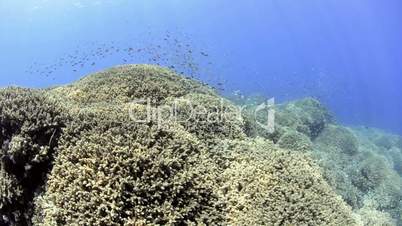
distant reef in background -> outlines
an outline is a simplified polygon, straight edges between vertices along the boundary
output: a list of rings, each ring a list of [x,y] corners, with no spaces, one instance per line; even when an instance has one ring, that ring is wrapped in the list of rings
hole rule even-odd
[[[87,76],[69,85],[45,89],[31,89],[12,87],[0,90],[0,225],[301,225],[402,225],[402,137],[369,128],[350,128],[339,125],[320,102],[310,97],[276,106],[275,133],[269,133],[260,125],[269,120],[263,111],[257,111],[261,98],[223,98],[207,85],[178,75],[171,70],[149,65],[124,65]]]

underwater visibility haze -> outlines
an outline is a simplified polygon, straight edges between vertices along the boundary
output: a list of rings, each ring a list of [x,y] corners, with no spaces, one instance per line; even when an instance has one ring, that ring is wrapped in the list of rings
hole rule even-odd
[[[0,225],[368,225],[402,225],[402,7],[402,2],[395,0],[304,0],[251,0],[247,1],[211,0],[59,0],[1,0],[0,8]]]

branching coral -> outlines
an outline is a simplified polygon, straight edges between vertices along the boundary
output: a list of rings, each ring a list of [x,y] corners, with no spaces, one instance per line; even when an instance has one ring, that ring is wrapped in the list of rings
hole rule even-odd
[[[390,174],[388,166],[385,159],[379,156],[375,156],[373,155],[362,161],[359,166],[356,170],[356,175],[352,179],[353,183],[361,190],[366,192],[376,188],[382,184],[387,178]]]
[[[273,134],[258,126],[257,120],[265,123],[267,114],[253,115],[257,101],[242,111],[244,117],[231,102],[219,96],[211,89],[199,82],[182,77],[169,70],[149,65],[128,65],[114,68],[88,76],[70,85],[37,91],[15,88],[0,90],[0,142],[1,146],[0,179],[0,224],[71,225],[307,225],[354,225],[370,222],[391,222],[390,216],[398,218],[400,208],[400,177],[393,171],[388,157],[398,149],[396,140],[381,161],[377,161],[379,143],[362,146],[363,141],[346,128],[334,125],[328,112],[318,101],[310,98],[278,106],[276,130]],[[366,220],[355,216],[378,212],[380,218]],[[334,189],[356,210],[356,214],[333,190]],[[363,209],[362,202],[375,204]],[[372,160],[367,153],[375,154]]]
[[[393,168],[400,174],[398,175],[402,175],[402,150],[394,147],[394,148],[389,149],[387,153],[388,155],[388,159],[392,162]]]
[[[391,137],[386,135],[382,135],[375,139],[374,142],[378,147],[381,147],[387,150],[392,148],[392,147],[396,145],[396,140]]]
[[[66,98],[73,102],[86,104],[103,102],[110,103],[124,103],[143,100],[144,101],[150,100],[151,104],[158,105],[163,104],[166,98],[173,97],[181,97],[190,93],[201,93],[215,95],[214,91],[208,87],[196,81],[182,77],[170,70],[155,66],[147,65],[126,65],[113,68],[85,77],[72,85],[56,88],[51,91],[54,95],[60,94],[64,99]]]
[[[309,158],[302,154],[276,148],[273,144],[262,139],[240,141],[229,141],[220,146],[226,151],[231,160],[231,164],[222,172],[223,184],[221,191],[222,195],[228,200],[228,213],[230,224],[239,225],[354,225],[355,223],[350,210],[340,198],[331,189],[324,181],[318,168]]]
[[[282,105],[278,107],[277,116],[277,121],[281,126],[285,126],[293,128],[299,132],[303,133],[312,139],[318,136],[328,123],[332,122],[332,118],[327,110],[320,102],[315,99],[311,98],[308,98],[301,100]]]
[[[399,137],[397,141],[396,142],[396,147],[400,149],[402,152],[402,137]]]
[[[275,132],[269,131],[259,125],[267,125],[268,115],[269,115],[267,111],[257,110],[260,102],[256,102],[241,107],[243,107],[242,111],[245,123],[245,131],[248,136],[253,137],[260,136],[271,140],[276,143],[284,133],[290,130],[302,133],[311,139],[313,139],[318,136],[328,123],[332,122],[332,118],[328,111],[316,100],[312,98],[308,98],[279,105],[275,107]]]
[[[358,141],[354,134],[346,128],[339,126],[332,125],[328,125],[317,138],[315,141],[316,144],[323,145],[330,148],[334,151],[340,152],[349,155],[353,155],[357,153],[359,148]]]
[[[15,189],[14,195],[8,195],[7,200],[2,199],[0,205],[0,223],[5,224],[9,223],[20,224],[25,224],[31,220],[33,201],[36,192],[44,185],[46,174],[51,166],[52,156],[57,146],[57,141],[65,122],[67,119],[60,111],[57,105],[46,99],[40,91],[35,91],[27,89],[16,88],[0,89],[0,144],[1,148],[0,159],[1,170],[3,175],[0,179],[3,186],[12,183],[15,188],[5,188],[9,190]],[[2,195],[7,194],[6,190]]]
[[[5,170],[2,163],[0,163],[0,209],[3,210],[1,223],[4,224],[10,221],[9,217],[5,211],[5,210],[8,206],[17,205],[16,200],[21,199],[22,194],[22,190],[15,177],[15,176],[11,175],[5,171]]]
[[[372,226],[376,225],[387,226],[392,226],[396,225],[396,221],[387,213],[383,211],[379,211],[374,208],[367,207],[365,206],[357,211],[358,215],[359,213],[359,218],[364,226]]]
[[[196,142],[190,134],[174,127],[160,129],[128,125],[101,132],[92,130],[81,133],[80,138],[73,143],[69,141],[62,141],[58,157],[48,183],[48,189],[44,198],[51,209],[44,209],[44,226],[50,223],[61,224],[74,224],[83,223],[89,225],[98,225],[123,224],[129,221],[142,222],[149,224],[176,224],[194,222],[207,223],[213,221],[219,222],[219,206],[211,188],[202,183],[203,179],[201,172],[202,168],[197,162],[197,157],[201,154]]]
[[[213,95],[199,94],[190,94],[179,98],[170,98],[167,102],[167,108],[173,110],[173,120],[184,126],[186,130],[194,134],[199,138],[205,141],[217,139],[223,139],[228,138],[232,139],[245,137],[243,130],[243,120],[239,109],[237,108],[226,99]]]
[[[312,151],[313,145],[309,138],[305,135],[296,131],[288,131],[281,136],[277,144],[282,148],[284,148],[290,150],[305,152],[307,152]]]
[[[231,126],[230,122],[214,124],[201,117],[197,123],[201,130],[208,130],[201,133],[185,121],[182,126],[171,118],[147,117],[150,111],[153,117],[161,111],[168,102],[190,91],[183,85],[193,84],[204,90],[203,85],[187,80],[181,85],[182,80],[177,78],[173,85],[179,87],[170,93],[164,93],[165,97],[150,105],[146,102],[140,103],[129,103],[131,96],[124,92],[115,97],[119,100],[107,103],[108,93],[116,93],[122,78],[127,83],[141,79],[152,79],[152,82],[142,84],[152,90],[164,85],[166,77],[169,81],[177,75],[167,74],[166,70],[148,66],[130,66],[109,71],[107,76],[101,73],[88,77],[69,87],[57,88],[49,91],[50,98],[61,100],[65,99],[74,118],[65,130],[61,140],[57,159],[47,184],[47,192],[38,200],[36,221],[38,225],[84,223],[89,225],[158,224],[218,223],[224,220],[223,205],[214,194],[210,180],[213,173],[202,164],[202,155],[205,151],[198,138],[229,135],[230,129],[219,126]],[[203,94],[192,87],[196,99],[192,99],[193,103],[209,106],[208,111],[220,100],[213,94]],[[113,79],[118,86],[111,86],[100,96],[91,89],[81,89],[82,81],[89,87],[105,83]],[[67,95],[72,87],[80,87],[80,95],[78,99]],[[146,98],[149,91],[153,95],[159,95],[148,90],[143,96],[133,95],[138,98]],[[147,120],[143,122],[133,121],[130,116]],[[139,84],[131,83],[133,89]],[[179,112],[178,116],[184,116],[183,112]],[[226,109],[231,106],[225,103]],[[210,92],[205,87],[205,93]],[[86,101],[90,95],[91,101]],[[233,122],[233,126],[240,127]],[[241,136],[241,129],[237,130]]]

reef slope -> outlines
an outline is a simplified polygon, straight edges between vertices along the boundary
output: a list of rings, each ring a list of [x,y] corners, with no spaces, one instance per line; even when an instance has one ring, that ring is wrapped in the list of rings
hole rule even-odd
[[[380,158],[389,163],[389,159],[371,151],[372,157],[367,159],[361,155],[364,141],[357,136],[358,132],[331,124],[332,120],[322,105],[312,99],[281,106],[277,133],[269,136],[261,131],[249,116],[240,114],[236,105],[202,83],[182,77],[167,69],[148,65],[126,65],[93,74],[69,85],[41,90],[10,88],[0,90],[0,225],[246,225],[363,225],[371,222],[394,223],[398,214],[394,195],[399,195],[398,188],[387,182],[399,177],[395,171],[402,165],[397,161],[384,167],[370,163]],[[390,155],[399,155],[400,140],[388,141],[379,137],[375,145],[390,149]],[[362,161],[357,171],[345,171],[341,164],[348,164],[349,155]],[[344,174],[355,175],[358,180],[338,182]],[[330,163],[341,169],[336,175]],[[340,137],[334,141],[327,138],[334,136]],[[374,210],[377,218],[361,216],[371,216]],[[362,177],[360,172],[371,177]],[[382,174],[373,173],[380,169]],[[329,151],[334,154],[320,154]]]

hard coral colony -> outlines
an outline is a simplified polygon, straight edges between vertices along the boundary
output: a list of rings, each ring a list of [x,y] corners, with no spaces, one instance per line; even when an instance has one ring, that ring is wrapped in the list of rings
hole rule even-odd
[[[256,120],[264,120],[264,116],[252,117],[251,113],[257,105],[249,105],[242,115],[230,114],[223,118],[212,120],[210,115],[194,113],[194,108],[220,115],[220,109],[233,114],[238,108],[234,103],[220,96],[212,89],[194,80],[182,77],[167,69],[148,65],[128,65],[114,68],[88,76],[70,85],[42,90],[8,88],[0,90],[0,207],[0,225],[200,225],[401,225],[402,197],[401,187],[402,143],[400,138],[377,131],[361,128],[347,128],[336,124],[328,112],[317,100],[309,98],[279,105],[276,110],[277,114],[276,133],[268,134],[258,126]],[[174,105],[175,117],[163,117],[163,123],[157,118],[148,116]],[[140,123],[132,119],[133,114],[137,119],[146,119]],[[151,101],[133,102],[138,99]]]

